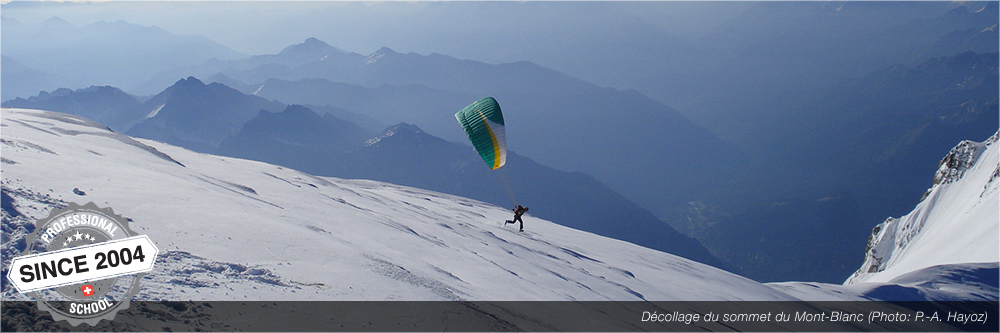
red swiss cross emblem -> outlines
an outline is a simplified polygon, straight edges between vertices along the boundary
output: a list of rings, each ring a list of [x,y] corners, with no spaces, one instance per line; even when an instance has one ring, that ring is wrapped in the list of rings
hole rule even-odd
[[[88,285],[82,286],[81,289],[83,293],[83,296],[90,296],[94,295],[93,285],[89,284]]]

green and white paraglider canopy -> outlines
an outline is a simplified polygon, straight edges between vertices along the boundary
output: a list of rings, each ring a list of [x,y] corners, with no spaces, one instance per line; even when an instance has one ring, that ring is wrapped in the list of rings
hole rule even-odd
[[[507,145],[504,118],[499,105],[493,97],[486,97],[470,104],[456,113],[455,116],[459,123],[465,131],[474,148],[489,168],[496,172],[491,172],[501,189],[505,191],[508,197],[515,206],[518,202],[512,186],[506,174],[507,168],[500,169],[506,164],[507,154]]]
[[[506,163],[507,149],[504,121],[500,106],[493,97],[485,97],[467,106],[454,115],[467,134],[471,142],[488,167],[495,170],[501,167]]]

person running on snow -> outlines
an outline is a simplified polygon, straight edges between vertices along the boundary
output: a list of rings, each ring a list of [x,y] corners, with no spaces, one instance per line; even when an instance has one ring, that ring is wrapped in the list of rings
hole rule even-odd
[[[523,221],[521,217],[524,213],[528,211],[528,208],[517,205],[518,206],[513,209],[514,215],[515,213],[514,218],[513,220],[507,220],[505,224],[511,224],[516,222],[520,222],[520,229],[519,231],[523,232]]]

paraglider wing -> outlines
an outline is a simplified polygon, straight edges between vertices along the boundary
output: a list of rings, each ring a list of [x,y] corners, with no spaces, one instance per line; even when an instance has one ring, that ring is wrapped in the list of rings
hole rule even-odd
[[[467,134],[475,149],[491,169],[495,170],[503,166],[506,161],[506,140],[503,116],[499,105],[493,97],[486,97],[470,104],[454,115]]]

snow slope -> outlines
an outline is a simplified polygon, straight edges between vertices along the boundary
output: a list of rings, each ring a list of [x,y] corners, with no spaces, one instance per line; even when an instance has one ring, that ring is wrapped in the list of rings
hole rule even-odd
[[[878,300],[895,302],[904,301],[987,301],[996,302],[1000,297],[997,286],[1000,279],[1000,271],[996,262],[990,263],[969,263],[938,265],[921,269],[898,276],[886,282],[857,282],[840,285],[819,283],[797,282],[768,283],[767,285],[795,297],[811,301]]]
[[[984,142],[964,141],[957,146],[943,159],[934,179],[934,185],[911,213],[899,218],[890,218],[876,227],[870,239],[864,264],[847,280],[846,285],[866,282],[890,282],[911,273],[942,265],[965,265],[979,263],[993,263],[994,268],[1000,259],[1000,207],[1000,181],[1000,154],[996,143],[998,138],[996,134]]]
[[[33,230],[33,222],[68,202],[93,202],[133,220],[131,228],[150,237],[161,251],[153,271],[143,280],[138,300],[216,301],[258,300],[389,301],[459,300],[468,301],[701,301],[724,300],[778,301],[907,300],[997,300],[996,264],[937,266],[885,282],[838,285],[802,282],[764,284],[680,257],[551,223],[528,215],[524,234],[500,223],[512,215],[506,208],[436,192],[372,181],[319,177],[264,163],[203,154],[149,140],[136,139],[110,131],[102,125],[74,116],[37,110],[3,109],[0,123],[2,162],[3,268],[24,248],[23,236]],[[511,325],[508,329],[557,330],[543,320],[502,306],[485,312],[472,308],[468,320],[488,324],[500,318],[526,320],[530,323]],[[558,327],[612,325],[624,315],[581,305],[587,321]],[[188,309],[187,316],[168,320],[176,330],[221,329],[197,324],[200,313]],[[126,331],[166,327],[162,321],[128,323]],[[25,300],[4,281],[2,300]],[[685,327],[694,330],[722,330],[726,327],[711,326]],[[452,330],[447,319],[432,330]],[[360,321],[357,329],[373,328]],[[770,329],[796,330],[778,325]]]
[[[12,242],[30,230],[30,222],[45,216],[51,208],[69,202],[95,202],[135,221],[131,229],[150,236],[162,252],[153,271],[143,283],[139,298],[153,300],[597,300],[796,300],[784,292],[727,272],[675,256],[569,228],[526,215],[524,234],[500,223],[512,215],[506,208],[440,193],[372,181],[317,177],[269,164],[203,154],[152,141],[131,138],[79,117],[45,111],[2,109],[3,193],[14,204],[4,207],[6,239]],[[5,285],[3,299],[23,297]],[[5,243],[5,264],[16,244]]]

